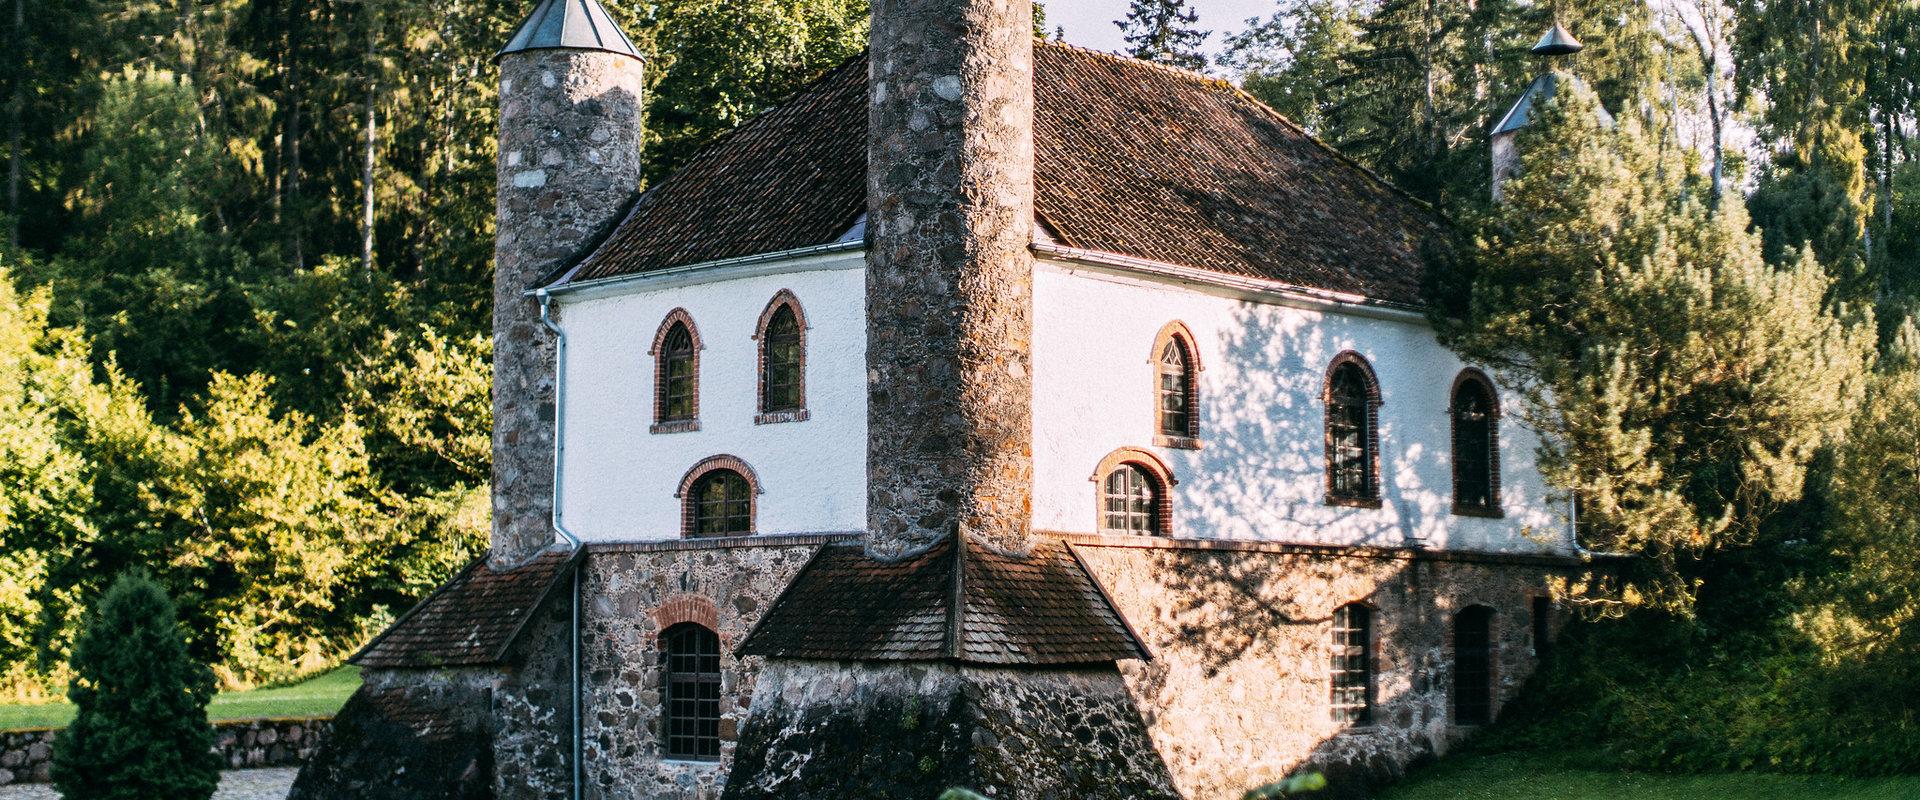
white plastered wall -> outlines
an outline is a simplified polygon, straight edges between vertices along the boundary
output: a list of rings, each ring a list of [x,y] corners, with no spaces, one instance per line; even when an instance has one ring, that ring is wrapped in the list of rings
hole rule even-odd
[[[634,281],[615,289],[559,297],[561,323],[568,337],[561,505],[566,526],[585,541],[635,541],[680,538],[682,509],[674,494],[688,469],[709,456],[725,454],[741,457],[756,472],[763,492],[757,497],[757,533],[853,532],[865,528],[866,370],[862,253],[853,252],[747,269],[716,268],[686,276]],[[781,288],[793,292],[806,315],[806,421],[755,425],[758,359],[754,337],[761,312]],[[663,319],[675,308],[684,308],[694,320],[703,349],[699,353],[699,431],[653,434],[654,362],[648,351]]]
[[[1562,502],[1549,492],[1537,470],[1536,437],[1509,412],[1499,421],[1503,519],[1452,515],[1449,394],[1463,363],[1438,343],[1424,320],[1339,313],[1254,300],[1228,292],[1148,280],[1044,259],[1035,275],[1034,526],[1042,530],[1092,532],[1096,526],[1096,466],[1110,451],[1131,445],[1160,454],[1179,483],[1172,489],[1175,537],[1403,547],[1414,539],[1431,548],[1511,552],[1565,551],[1570,548]],[[1331,360],[1348,349],[1369,360],[1380,382],[1380,509],[1332,506],[1325,504],[1322,384]],[[1154,447],[1154,371],[1150,353],[1160,328],[1174,319],[1183,322],[1199,341],[1201,450]],[[1502,390],[1502,408],[1510,410],[1516,398]]]

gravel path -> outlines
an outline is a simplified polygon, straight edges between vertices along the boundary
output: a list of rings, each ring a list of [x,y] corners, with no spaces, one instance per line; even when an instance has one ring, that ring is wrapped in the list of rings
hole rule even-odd
[[[298,768],[274,768],[231,771],[223,772],[220,786],[213,796],[213,800],[284,800],[298,772]],[[58,800],[59,796],[50,784],[19,784],[0,788],[0,800]]]

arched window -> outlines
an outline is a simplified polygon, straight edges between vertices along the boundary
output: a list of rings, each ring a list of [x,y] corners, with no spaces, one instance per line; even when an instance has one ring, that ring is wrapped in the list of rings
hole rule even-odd
[[[1455,725],[1479,725],[1491,722],[1493,701],[1493,610],[1484,606],[1471,606],[1459,612],[1453,622],[1454,666],[1453,708]]]
[[[756,337],[759,342],[759,414],[755,421],[762,424],[803,420],[807,418],[805,406],[805,321],[797,300],[788,290],[781,290],[763,311]]]
[[[1377,410],[1381,402],[1376,379],[1366,361],[1356,353],[1347,352],[1336,358],[1328,373],[1324,397],[1326,420],[1327,503],[1376,507],[1379,503]]]
[[[1095,473],[1098,495],[1097,521],[1099,531],[1106,533],[1141,535],[1170,535],[1171,513],[1168,493],[1174,481],[1166,467],[1150,452],[1133,448],[1123,448],[1104,458]]]
[[[751,535],[754,531],[756,497],[760,491],[754,472],[741,460],[728,454],[707,458],[696,465],[683,477],[678,495],[683,505],[683,537],[698,538]]]
[[[1371,608],[1356,603],[1342,606],[1334,611],[1331,671],[1331,708],[1334,721],[1346,725],[1371,724],[1373,711],[1373,657]]]
[[[713,631],[694,622],[675,624],[661,634],[661,660],[664,674],[663,709],[664,750],[667,758],[695,760],[718,760],[720,753],[720,696],[721,682],[719,637]]]
[[[1156,338],[1153,360],[1155,370],[1156,414],[1155,444],[1168,447],[1199,448],[1198,380],[1199,364],[1191,333],[1178,321],[1165,326]]]
[[[669,314],[656,335],[653,349],[649,353],[655,358],[655,422],[651,429],[654,434],[698,430],[698,356],[701,345],[697,331],[690,316],[682,309],[676,309]]]
[[[1456,379],[1450,407],[1453,453],[1454,513],[1473,515],[1498,515],[1499,505],[1498,404],[1491,382],[1476,370],[1467,370]]]

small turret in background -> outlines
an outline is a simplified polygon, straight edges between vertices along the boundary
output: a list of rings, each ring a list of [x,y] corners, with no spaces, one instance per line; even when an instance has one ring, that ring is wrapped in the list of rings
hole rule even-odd
[[[1533,55],[1547,60],[1549,69],[1534,80],[1527,89],[1493,128],[1489,137],[1492,157],[1491,189],[1494,202],[1502,201],[1502,185],[1518,169],[1519,157],[1516,140],[1520,130],[1531,122],[1534,109],[1551,100],[1556,94],[1560,80],[1579,80],[1558,69],[1560,58],[1578,53],[1585,48],[1557,19],[1530,50]]]

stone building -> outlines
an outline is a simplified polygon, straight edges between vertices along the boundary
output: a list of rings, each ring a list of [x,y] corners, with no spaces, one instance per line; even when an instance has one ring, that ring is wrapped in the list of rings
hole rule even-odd
[[[871,48],[637,192],[643,61],[595,0],[544,0],[501,53],[493,549],[357,655],[368,679],[296,786],[295,797],[930,798],[952,785],[1006,798],[1225,798],[1307,767],[1327,771],[1338,791],[1362,793],[1496,717],[1554,631],[1556,586],[1583,563],[1565,507],[1538,474],[1534,434],[1502,410],[1509,392],[1438,344],[1422,310],[1422,243],[1440,227],[1434,213],[1223,81],[1033,38],[1028,0],[876,0]]]

